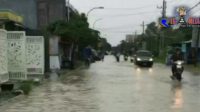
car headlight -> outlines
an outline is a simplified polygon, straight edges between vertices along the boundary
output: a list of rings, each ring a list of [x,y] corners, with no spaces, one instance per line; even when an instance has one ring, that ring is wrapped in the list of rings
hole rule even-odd
[[[141,61],[141,59],[139,58],[137,58],[137,61]]]
[[[153,58],[150,58],[149,61],[153,61]]]

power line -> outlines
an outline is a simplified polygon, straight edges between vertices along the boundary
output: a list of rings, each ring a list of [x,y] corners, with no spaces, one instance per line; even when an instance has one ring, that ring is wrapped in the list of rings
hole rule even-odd
[[[158,12],[160,11],[155,11],[151,12],[141,12],[133,14],[122,14],[116,15],[106,16],[106,18],[118,17],[122,17],[133,16],[138,15],[149,14],[153,13],[153,14]]]
[[[129,28],[127,27],[131,28],[129,27],[133,28],[135,26],[140,26],[137,24],[126,24],[128,25],[124,25],[112,27],[102,28],[97,28],[100,29],[105,29],[103,30],[110,29],[118,29]]]
[[[198,3],[193,6],[193,7],[186,11],[189,12],[195,8],[199,5],[200,5],[200,0]]]
[[[155,6],[155,4],[153,5],[148,5],[140,7],[134,8],[105,8],[105,10],[137,10],[149,7],[151,7]]]
[[[145,9],[149,7],[155,7],[156,4],[148,4],[150,5],[140,6],[142,7],[130,8],[106,8],[103,10],[136,10],[145,8]],[[176,0],[175,0],[169,0],[171,1],[166,1],[172,3],[177,2]]]
[[[142,26],[139,24],[129,24],[125,25],[117,26],[113,27],[109,27],[105,28],[106,27],[102,28],[98,28],[96,29],[105,30],[110,30],[119,29],[123,29],[128,28],[126,29],[131,28],[135,28],[135,26]],[[144,24],[144,26],[147,26],[149,24]]]
[[[200,7],[199,10],[191,14],[191,16],[192,16],[197,13],[199,12],[200,14]]]

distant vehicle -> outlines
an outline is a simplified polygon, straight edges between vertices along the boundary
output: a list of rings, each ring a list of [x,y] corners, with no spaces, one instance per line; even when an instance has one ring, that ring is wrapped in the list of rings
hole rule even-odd
[[[139,50],[139,52],[138,50],[134,56],[134,61],[136,65],[141,66],[145,66],[152,67],[153,66],[153,62],[154,62],[153,56],[151,52],[146,50]]]
[[[91,62],[95,63],[93,62],[97,61],[100,61],[101,59],[96,50],[94,49],[92,49],[92,57]]]

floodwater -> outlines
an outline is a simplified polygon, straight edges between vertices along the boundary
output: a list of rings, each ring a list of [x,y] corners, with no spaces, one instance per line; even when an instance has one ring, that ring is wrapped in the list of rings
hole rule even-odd
[[[0,112],[198,112],[200,109],[200,75],[193,75],[192,73],[185,71],[183,75],[184,80],[180,83],[176,81],[172,81],[169,76],[171,75],[170,68],[160,64],[155,64],[153,68],[142,68],[136,67],[133,63],[122,61],[118,64],[113,56],[107,56],[104,62],[97,62],[91,65],[90,69],[85,69],[77,70],[68,74],[63,75],[60,77],[55,77],[45,82],[42,86],[38,87],[28,96],[21,97],[15,100],[0,106]]]

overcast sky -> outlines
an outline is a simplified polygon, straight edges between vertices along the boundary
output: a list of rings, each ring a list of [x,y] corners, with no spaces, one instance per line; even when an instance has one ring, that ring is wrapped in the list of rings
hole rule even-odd
[[[137,31],[138,34],[142,33],[142,27],[141,25],[143,21],[147,24],[153,21],[154,21],[158,20],[156,19],[161,16],[161,9],[156,8],[162,6],[162,0],[70,0],[70,3],[81,13],[87,13],[91,8],[96,7],[102,6],[106,8],[105,9],[101,9],[95,10],[90,13],[88,18],[89,18],[90,27],[92,28],[95,21],[99,19],[103,19],[95,23],[95,29],[101,31],[101,36],[103,36],[107,38],[108,42],[112,44],[113,45],[115,45],[119,44],[121,40],[125,39],[126,34],[133,34]],[[167,2],[167,16],[169,16],[172,14],[174,7],[181,5],[186,5],[190,7],[194,6],[194,5],[200,1],[200,0],[166,0]],[[193,10],[192,10],[195,15],[200,15],[200,5]]]

